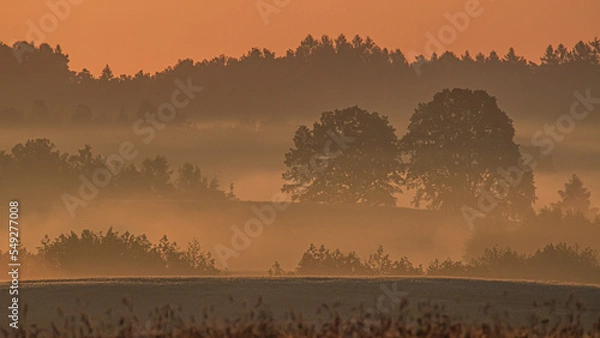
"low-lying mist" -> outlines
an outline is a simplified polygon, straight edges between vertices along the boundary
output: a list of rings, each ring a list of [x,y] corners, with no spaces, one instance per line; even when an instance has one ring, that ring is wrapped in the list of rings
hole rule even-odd
[[[35,253],[45,235],[52,239],[71,232],[78,234],[84,229],[106,234],[109,230],[137,235],[145,234],[150,242],[159,243],[163,235],[184,251],[190,242],[196,239],[202,252],[211,253],[216,268],[232,275],[251,275],[264,276],[276,260],[283,271],[294,271],[307,249],[313,244],[354,253],[365,260],[381,246],[393,261],[405,257],[416,266],[429,267],[433,261],[469,261],[485,254],[487,249],[516,250],[520,254],[532,254],[550,244],[566,243],[584,249],[600,250],[597,240],[600,236],[600,225],[572,216],[550,219],[543,216],[523,225],[492,219],[477,224],[472,230],[462,217],[441,212],[389,207],[369,207],[350,205],[326,205],[299,203],[219,201],[163,201],[141,197],[135,200],[119,199],[99,199],[79,213],[75,219],[70,219],[67,212],[59,208],[45,215],[37,215],[24,207],[21,230],[22,243],[29,251]],[[89,266],[90,276],[99,277],[95,266],[103,266],[110,270],[110,265],[119,266],[119,257],[115,258],[99,257],[80,263]],[[86,277],[86,274],[70,275],[58,269],[55,273],[46,269],[41,276],[47,278]],[[41,278],[25,264],[23,268],[25,277]],[[118,275],[138,275],[136,266],[128,270],[119,270]]]
[[[199,166],[205,175],[218,177],[223,185],[234,184],[236,196],[242,200],[255,201],[268,200],[281,189],[283,182],[281,174],[285,169],[283,162],[285,153],[292,145],[292,135],[301,122],[244,124],[227,121],[200,122],[191,128],[174,127],[158,131],[154,140],[147,145],[129,128],[108,127],[54,128],[35,128],[3,130],[0,136],[0,150],[10,150],[16,143],[25,143],[28,139],[47,138],[62,152],[75,153],[87,144],[91,145],[94,153],[106,156],[117,152],[121,143],[131,141],[139,151],[139,156],[131,163],[140,164],[144,159],[165,155],[173,169],[186,162]],[[565,181],[574,173],[581,177],[592,192],[600,191],[600,141],[595,126],[578,125],[576,131],[565,136],[549,154],[540,158],[539,150],[532,146],[532,136],[550,121],[516,121],[516,142],[521,144],[522,151],[531,152],[541,165],[535,170],[536,206],[539,209],[557,200],[557,192]],[[397,196],[398,207],[411,207],[412,191]],[[599,205],[597,194],[592,194],[592,204]],[[399,128],[398,135],[404,132]]]
[[[74,154],[86,144],[91,144],[93,153],[107,156],[117,151],[122,141],[131,141],[137,146],[140,154],[132,163],[139,165],[144,159],[166,154],[170,168],[174,169],[187,162],[200,167],[204,176],[216,176],[224,189],[232,182],[238,200],[221,201],[159,198],[155,195],[133,194],[114,197],[103,193],[77,209],[76,217],[71,217],[59,195],[51,195],[44,185],[51,181],[23,186],[20,195],[2,197],[9,199],[23,198],[21,205],[21,239],[24,246],[34,253],[45,234],[52,238],[72,231],[77,233],[84,229],[106,232],[110,228],[120,231],[147,235],[149,240],[156,244],[164,234],[184,248],[192,238],[196,238],[204,251],[210,251],[218,267],[236,273],[264,273],[277,260],[285,271],[293,269],[304,251],[313,243],[355,252],[365,258],[381,244],[393,258],[408,257],[413,263],[426,265],[435,259],[469,259],[483,253],[485,249],[498,246],[530,254],[548,244],[564,242],[598,250],[598,229],[591,226],[567,227],[568,219],[562,225],[546,226],[545,222],[527,223],[520,227],[510,223],[489,221],[486,226],[472,229],[463,216],[410,208],[413,194],[410,190],[398,195],[397,207],[370,207],[351,205],[285,204],[271,202],[273,198],[289,201],[289,197],[281,194],[283,163],[283,155],[292,144],[291,137],[298,125],[291,123],[243,125],[222,122],[183,128],[168,128],[158,133],[151,144],[141,144],[131,130],[119,128],[89,128],[73,129],[47,128],[5,131],[0,138],[0,148],[9,151],[15,144],[39,137],[48,137],[60,151]],[[592,193],[592,205],[597,205],[595,192],[600,192],[600,173],[596,159],[600,149],[589,139],[596,136],[591,129],[581,126],[577,133],[567,135],[568,141],[557,143],[555,151],[543,159],[545,164],[534,171],[538,210],[559,200],[558,191],[573,172],[578,174]],[[35,200],[49,200],[49,209],[33,210],[27,204]],[[538,127],[533,123],[522,130],[530,132]],[[523,132],[517,137],[525,144],[528,137]],[[76,190],[65,188],[63,193],[77,194]],[[0,241],[7,241],[6,234],[1,234]]]

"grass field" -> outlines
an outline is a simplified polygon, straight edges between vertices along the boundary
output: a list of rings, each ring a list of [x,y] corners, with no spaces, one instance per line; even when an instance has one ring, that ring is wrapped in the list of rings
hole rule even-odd
[[[27,303],[27,317],[20,325],[36,325],[40,327],[50,327],[51,323],[61,326],[71,319],[77,321],[83,313],[93,325],[119,322],[120,318],[135,318],[141,328],[166,305],[170,305],[174,316],[189,324],[193,315],[198,321],[206,316],[215,325],[246,316],[253,309],[259,308],[272,315],[276,322],[283,324],[290,319],[290,313],[301,314],[304,322],[317,325],[330,319],[331,312],[321,310],[328,308],[337,310],[342,318],[350,318],[362,312],[383,312],[393,316],[400,311],[400,299],[405,297],[411,314],[435,309],[434,304],[439,304],[452,319],[465,324],[478,324],[496,318],[515,326],[530,325],[534,318],[546,318],[551,321],[567,320],[569,315],[581,313],[581,325],[585,328],[591,327],[600,317],[600,286],[586,285],[546,284],[529,282],[432,278],[379,278],[367,279],[345,278],[126,278],[122,279],[91,279],[24,282],[21,286],[21,308]],[[7,328],[6,316],[2,316],[2,328]],[[0,293],[5,296],[7,292],[5,283]]]

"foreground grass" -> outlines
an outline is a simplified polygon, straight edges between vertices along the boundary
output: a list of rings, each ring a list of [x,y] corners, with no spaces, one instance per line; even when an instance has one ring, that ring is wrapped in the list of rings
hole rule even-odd
[[[585,305],[571,297],[563,306],[555,301],[533,305],[528,325],[512,326],[508,320],[508,313],[501,314],[495,311],[492,305],[488,304],[480,308],[486,319],[478,323],[458,318],[441,306],[427,302],[412,304],[405,298],[398,301],[392,312],[385,313],[360,306],[354,309],[354,314],[343,318],[337,309],[337,304],[330,306],[322,304],[316,311],[320,319],[315,323],[309,323],[303,320],[303,314],[292,311],[287,312],[284,318],[276,318],[259,297],[254,305],[243,304],[244,312],[235,318],[220,320],[213,317],[213,308],[207,308],[195,315],[187,317],[183,315],[182,308],[169,305],[157,307],[144,318],[139,318],[134,312],[132,302],[127,298],[122,298],[122,305],[126,310],[125,315],[114,316],[111,308],[100,318],[92,318],[87,314],[67,315],[58,309],[59,320],[51,323],[49,327],[39,327],[33,323],[26,323],[27,308],[24,309],[25,325],[17,330],[0,329],[5,337],[600,337],[600,317],[589,327],[584,327],[581,318],[586,312]],[[562,307],[566,310],[562,316],[557,314],[557,309]]]

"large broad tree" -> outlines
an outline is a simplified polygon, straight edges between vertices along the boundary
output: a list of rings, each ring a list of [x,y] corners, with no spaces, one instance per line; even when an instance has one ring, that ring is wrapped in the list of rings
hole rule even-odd
[[[446,89],[436,94],[431,102],[419,104],[410,120],[407,134],[401,139],[407,186],[416,191],[413,203],[417,206],[424,204],[430,209],[460,211],[471,221],[489,215],[497,215],[517,219],[521,219],[533,213],[532,205],[535,200],[535,190],[531,165],[533,164],[530,156],[522,157],[518,146],[514,141],[515,131],[512,121],[505,112],[499,108],[495,99],[482,90],[456,89],[450,90]]]
[[[394,194],[399,192],[400,173],[399,141],[387,118],[376,113],[370,113],[356,106],[350,108],[323,113],[320,119],[312,127],[302,126],[296,131],[294,138],[294,146],[285,156],[285,163],[288,169],[282,176],[287,182],[281,190],[292,195],[293,200],[326,203],[361,204],[376,206],[384,205],[393,206],[396,201]]]

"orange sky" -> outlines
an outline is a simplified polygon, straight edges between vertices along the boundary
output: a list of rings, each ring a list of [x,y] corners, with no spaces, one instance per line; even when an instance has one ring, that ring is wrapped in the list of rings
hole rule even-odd
[[[152,72],[160,70],[182,58],[205,59],[221,54],[240,56],[252,47],[266,47],[280,54],[291,48],[295,48],[307,34],[336,36],[343,33],[350,37],[356,34],[370,36],[382,47],[400,48],[407,54],[412,50],[422,54],[427,40],[425,35],[428,31],[435,35],[448,22],[444,14],[465,11],[465,4],[475,0],[383,0],[375,1],[353,0],[262,0],[268,4],[281,4],[280,12],[269,16],[269,24],[265,24],[256,7],[257,0],[162,0],[5,0],[4,7],[0,15],[0,42],[11,43],[17,40],[28,40],[29,21],[42,30],[45,36],[39,40],[54,45],[59,43],[70,56],[72,68],[78,70],[85,67],[97,74],[108,62],[116,73],[134,73],[141,69]],[[458,32],[456,38],[444,45],[450,50],[461,52],[465,50],[486,52],[495,49],[504,54],[509,46],[514,46],[518,53],[536,61],[549,43],[556,44],[562,42],[570,46],[579,40],[588,40],[600,35],[600,1],[596,0],[479,0],[482,14],[472,19],[464,32]],[[48,4],[71,2],[70,12],[53,22],[53,15]],[[45,18],[45,26],[40,25],[41,18]]]

